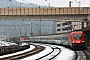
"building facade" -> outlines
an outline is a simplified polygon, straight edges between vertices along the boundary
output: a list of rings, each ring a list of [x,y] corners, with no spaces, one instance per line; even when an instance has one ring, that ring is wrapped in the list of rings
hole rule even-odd
[[[77,22],[68,21],[64,22],[56,22],[56,33],[60,33],[67,32],[71,31],[78,30],[85,28],[87,25],[87,23],[85,22]]]

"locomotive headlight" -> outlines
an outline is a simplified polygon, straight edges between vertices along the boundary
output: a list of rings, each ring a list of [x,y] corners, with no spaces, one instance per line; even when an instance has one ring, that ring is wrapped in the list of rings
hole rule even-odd
[[[71,42],[74,43],[74,42],[75,41]]]
[[[84,42],[83,40],[82,42]]]

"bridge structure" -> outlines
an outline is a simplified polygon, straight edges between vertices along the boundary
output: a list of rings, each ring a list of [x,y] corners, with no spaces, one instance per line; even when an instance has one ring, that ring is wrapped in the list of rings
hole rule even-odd
[[[42,8],[38,7],[40,8],[11,8],[7,7],[9,8],[0,8],[0,20],[26,20],[41,21],[54,21],[58,22],[63,21],[70,21],[77,22],[75,21],[80,22],[90,22],[90,7],[56,7]],[[90,35],[89,31],[90,33],[89,23],[88,26],[86,28],[82,29],[84,31],[86,31],[84,32],[88,35],[88,39],[87,42],[90,42],[89,39],[90,39]],[[89,44],[90,46],[90,43],[88,43]]]
[[[89,22],[90,18],[90,7],[58,7],[54,8],[56,7],[44,8],[39,8],[41,7],[37,8],[11,8],[7,7],[9,8],[0,8],[0,20],[50,20],[59,21],[64,20],[79,21],[87,21],[85,20],[86,18]]]

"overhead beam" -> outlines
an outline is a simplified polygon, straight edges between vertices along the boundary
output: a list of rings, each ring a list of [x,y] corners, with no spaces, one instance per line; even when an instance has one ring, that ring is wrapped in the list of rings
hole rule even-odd
[[[81,21],[86,18],[88,18],[88,15],[23,15],[25,16],[21,15],[7,15],[9,16],[5,15],[1,15],[3,16],[0,16],[0,20],[34,20],[39,21],[40,19],[43,20],[48,20],[53,21],[51,20],[57,21],[64,20],[68,20]]]
[[[52,21],[53,20],[57,21],[66,20],[82,21],[84,19],[88,19],[89,22],[90,18],[90,7],[60,7],[58,8],[0,8],[0,20],[38,20],[36,21],[41,20],[48,20]]]

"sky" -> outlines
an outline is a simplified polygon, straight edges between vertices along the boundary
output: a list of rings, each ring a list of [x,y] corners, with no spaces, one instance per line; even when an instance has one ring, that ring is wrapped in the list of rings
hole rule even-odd
[[[45,0],[15,0],[19,2],[24,2],[24,3],[27,3],[28,2],[28,3],[34,3],[34,4],[38,4],[38,5],[46,5],[49,6],[50,3],[50,6],[54,6],[54,7],[68,7],[69,6],[69,1],[74,1],[72,2],[72,7],[79,7],[79,4],[77,4],[80,1],[80,5],[81,7],[90,7],[90,0],[77,0],[75,1],[75,0],[47,0],[46,2]],[[77,2],[76,2],[77,1]]]

